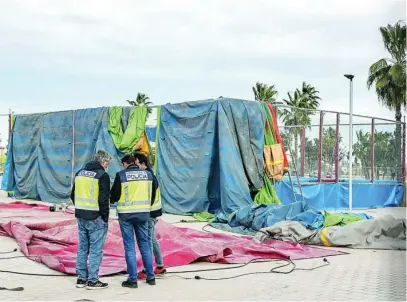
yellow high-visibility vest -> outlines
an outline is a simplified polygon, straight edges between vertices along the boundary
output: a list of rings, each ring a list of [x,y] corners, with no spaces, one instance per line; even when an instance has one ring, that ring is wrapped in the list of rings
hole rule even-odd
[[[159,186],[156,191],[155,199],[154,202],[151,207],[151,211],[161,210],[160,209],[162,208],[161,203],[161,199],[160,190]]]
[[[92,171],[82,170],[78,174],[75,178],[75,209],[85,210],[92,211],[99,211],[99,204],[98,200],[99,196],[99,180],[97,177],[96,179],[97,173]]]
[[[136,170],[124,170],[119,173],[121,181],[121,195],[117,205],[117,210],[119,214],[134,213],[149,213],[151,206],[152,183],[152,179],[151,174],[144,171]]]

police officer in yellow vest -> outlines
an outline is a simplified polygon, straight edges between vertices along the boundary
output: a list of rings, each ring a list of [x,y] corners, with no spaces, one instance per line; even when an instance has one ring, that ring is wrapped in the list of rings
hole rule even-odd
[[[155,196],[155,200],[151,208],[150,217],[148,221],[149,243],[155,259],[156,267],[154,270],[154,274],[157,275],[165,274],[166,270],[164,264],[161,248],[156,238],[155,233],[155,226],[157,222],[158,217],[162,216],[161,200],[159,184],[157,179],[149,164],[148,158],[144,154],[138,153],[134,154],[135,159],[135,163],[142,169],[151,173],[153,177],[157,184],[157,188]],[[147,277],[145,270],[138,273],[138,279],[146,279]]]
[[[155,277],[153,269],[152,253],[149,246],[148,227],[148,222],[151,207],[154,202],[157,185],[156,181],[150,172],[140,169],[135,163],[134,155],[126,155],[122,160],[124,170],[117,172],[111,192],[111,202],[117,202],[117,209],[120,227],[123,239],[127,269],[129,275],[127,280],[122,283],[122,287],[137,288],[137,262],[135,248],[134,233],[136,236],[137,244],[140,251],[144,267],[147,277],[147,283],[151,285],[155,285]]]
[[[88,163],[76,174],[73,189],[72,187],[71,198],[75,206],[75,216],[77,219],[79,240],[76,265],[76,272],[78,277],[76,287],[85,287],[88,289],[100,289],[107,288],[108,284],[101,282],[98,278],[99,267],[103,256],[103,249],[107,235],[109,214],[109,208],[110,180],[109,176],[106,172],[111,159],[108,153],[103,150],[97,150],[94,160]],[[87,266],[88,254],[89,256],[89,271]]]

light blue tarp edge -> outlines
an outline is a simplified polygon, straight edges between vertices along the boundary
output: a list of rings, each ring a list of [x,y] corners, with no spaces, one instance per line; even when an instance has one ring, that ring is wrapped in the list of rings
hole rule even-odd
[[[352,207],[355,209],[382,208],[383,207],[399,207],[403,200],[404,186],[391,184],[371,184],[355,183],[352,185],[353,191]],[[348,195],[349,193],[349,184],[345,183],[320,183],[320,184],[301,185],[305,201],[312,207],[319,210],[332,210],[349,209]],[[275,184],[277,194],[283,204],[289,204],[293,202],[293,196],[289,182],[283,181]]]

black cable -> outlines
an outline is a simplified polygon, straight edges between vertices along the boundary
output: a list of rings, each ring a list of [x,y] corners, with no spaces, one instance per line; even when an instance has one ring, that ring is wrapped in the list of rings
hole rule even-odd
[[[33,276],[48,277],[73,277],[70,275],[65,275],[47,274],[42,274],[30,273],[20,272],[5,270],[0,270],[0,273],[7,273],[21,275]]]
[[[178,274],[182,273],[201,272],[216,271],[220,270],[224,270],[240,268],[244,267],[252,263],[266,262],[277,261],[281,259],[260,258],[254,258],[247,262],[240,265],[233,266],[229,267],[213,268],[209,269],[193,270],[184,271],[168,272],[168,274]]]
[[[11,251],[1,252],[0,253],[1,254],[7,254],[15,252],[19,249],[16,248],[15,249]]]
[[[205,280],[212,281],[232,279],[248,275],[260,274],[279,273],[284,274],[288,274],[294,271],[295,269],[295,264],[289,259],[278,259],[277,261],[280,260],[285,261],[288,263],[273,268],[269,271],[263,272],[256,272],[246,273],[228,277],[214,278],[208,278],[199,276],[189,277],[185,277],[177,275],[169,275],[168,277],[176,277],[187,280],[194,280],[192,279],[201,280]],[[238,266],[223,268],[210,269],[204,270],[189,271],[173,272],[175,273],[168,272],[168,274],[174,274],[194,272],[211,271],[226,269],[229,269],[240,268],[254,262],[259,259],[252,259],[252,260],[242,265]],[[289,265],[293,265],[293,266],[290,271],[285,272],[283,271],[275,271],[278,269],[283,268],[289,266]],[[260,262],[268,262],[266,261],[257,261]],[[270,261],[276,261],[275,259],[273,260]],[[265,258],[260,258],[260,259],[264,259]]]
[[[297,268],[294,262],[290,259],[281,259],[259,258],[255,258],[243,264],[231,267],[213,268],[209,269],[169,272],[167,273],[171,275],[165,277],[176,277],[187,280],[193,280],[191,279],[201,280],[199,279],[212,281],[232,279],[244,276],[258,274],[265,274],[274,273],[287,274],[291,273],[296,270],[311,271],[331,264],[329,262],[326,258],[322,258],[325,264],[315,267],[311,268]],[[197,272],[203,272],[223,270],[241,268],[253,263],[263,262],[280,261],[285,261],[288,263],[273,268],[269,271],[263,272],[254,272],[236,275],[235,276],[219,278],[207,278],[199,276],[191,277],[186,277],[175,275],[179,274]],[[20,272],[14,271],[4,270],[0,270],[0,273],[8,273],[12,274],[32,276],[51,277],[71,277],[70,275],[42,274]],[[17,256],[1,258],[0,259],[1,260],[20,258],[32,258],[46,256],[54,256],[50,254],[43,254],[45,255],[21,256]],[[294,266],[290,270],[286,272],[282,271],[275,271],[278,269],[283,268],[290,265]]]
[[[66,275],[46,274],[41,274],[29,273],[13,271],[4,270],[0,270],[0,273],[6,273],[22,275],[34,276],[53,277],[58,277],[62,276],[66,277],[71,275]],[[46,256],[54,256],[50,254],[42,254],[44,255],[40,255],[24,256],[26,255],[19,256],[5,257],[1,257],[0,260],[6,260],[20,258],[27,258],[31,260],[34,260],[31,258],[36,258]]]
[[[329,261],[325,258],[323,260],[325,263],[321,265],[311,268],[296,268],[296,267],[295,263],[290,260],[286,260],[290,262],[289,263],[284,265],[273,268],[269,271],[263,272],[256,272],[246,273],[228,277],[214,278],[209,278],[198,276],[196,276],[192,279],[200,280],[215,281],[233,279],[238,278],[243,276],[259,274],[268,274],[272,273],[285,274],[289,274],[297,270],[310,271],[326,266],[330,265]],[[292,268],[288,271],[277,271],[276,269],[282,268],[287,266],[291,264]]]
[[[211,225],[208,223],[202,227],[201,230],[208,233],[214,233],[205,229],[207,227]]]
[[[323,264],[315,267],[309,268],[296,268],[295,270],[311,271],[322,267],[330,265],[330,263],[327,258],[323,258],[323,262],[326,262]]]
[[[22,287],[8,288],[4,287],[0,287],[0,290],[15,291],[22,291],[25,289]]]
[[[297,270],[307,271],[311,271],[322,267],[330,265],[329,261],[325,258],[323,258],[324,264],[311,268],[297,268],[295,264],[292,260],[288,259],[280,259],[287,262],[286,264],[278,266],[273,268],[269,271],[261,272],[256,272],[246,273],[228,277],[214,278],[200,277],[202,276],[197,275],[193,277],[186,277],[175,275],[171,275],[167,277],[176,277],[187,280],[194,280],[192,279],[198,280],[215,281],[233,279],[241,277],[250,275],[275,273],[280,274],[289,274]],[[280,269],[288,266],[292,264],[292,268],[288,271],[279,271],[276,269]],[[238,268],[247,265],[252,262],[249,262],[241,266],[230,267],[232,268]],[[203,271],[210,271],[210,269]],[[212,269],[213,270],[220,270],[218,269]],[[190,272],[195,272],[193,271],[187,271]],[[228,267],[224,269],[229,269]],[[183,273],[182,271],[178,273]]]
[[[32,255],[28,256],[22,255],[18,256],[6,257],[1,257],[0,260],[6,260],[20,258],[27,258],[31,260],[34,260],[30,258],[36,258],[48,256],[52,256],[59,259],[60,257],[49,254],[44,254],[42,255]]]

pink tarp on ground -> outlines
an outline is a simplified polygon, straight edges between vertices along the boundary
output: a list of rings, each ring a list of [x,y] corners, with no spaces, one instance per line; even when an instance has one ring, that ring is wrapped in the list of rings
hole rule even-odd
[[[227,234],[211,233],[178,227],[160,220],[157,224],[156,232],[163,253],[164,261],[167,266],[179,266],[188,264],[199,259],[208,262],[233,263],[245,263],[255,258],[282,259],[298,259],[322,257],[344,254],[338,251],[306,246],[290,242],[276,241],[270,241],[266,244],[258,244],[251,241],[252,237],[238,236]],[[0,204],[0,235],[15,238],[21,250],[27,257],[44,264],[53,269],[68,274],[75,274],[75,266],[78,235],[76,221],[73,214],[58,212],[49,212],[48,206],[27,204],[20,202],[6,204]],[[117,219],[109,220],[109,231],[104,249],[104,255],[99,275],[107,275],[126,271],[123,247],[119,225]],[[137,250],[138,267],[142,267],[141,257]]]

